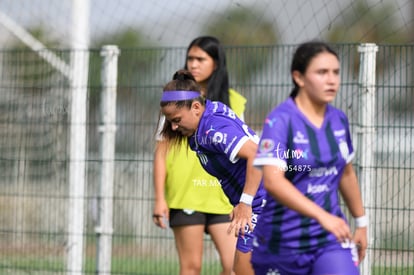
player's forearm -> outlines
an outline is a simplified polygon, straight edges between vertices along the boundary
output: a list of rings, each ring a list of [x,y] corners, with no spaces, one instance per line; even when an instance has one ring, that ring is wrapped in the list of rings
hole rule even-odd
[[[260,184],[262,177],[262,171],[253,166],[253,162],[256,155],[257,148],[257,144],[251,140],[247,140],[245,144],[241,147],[237,155],[240,158],[246,159],[246,171],[245,184],[242,192],[254,196],[255,196]]]
[[[166,171],[166,167],[165,158],[166,160],[165,147],[164,149],[165,144],[159,143],[158,143],[154,154],[153,169],[154,196],[156,200],[163,199],[165,199],[165,187]]]
[[[250,195],[255,196],[260,184],[262,176],[262,171],[256,168],[252,165],[253,161],[253,159],[248,159],[247,163],[245,184],[242,192]]]
[[[324,216],[328,213],[325,210],[302,194],[291,182],[284,177],[284,173],[279,167],[273,166],[264,166],[263,171],[263,175],[265,188],[270,195],[275,198],[278,202],[291,209],[294,210],[304,216],[318,220],[323,216]]]
[[[362,200],[358,182],[356,175],[353,169],[352,164],[348,164],[341,179],[339,187],[342,196],[350,212],[353,217],[362,217],[365,213]]]

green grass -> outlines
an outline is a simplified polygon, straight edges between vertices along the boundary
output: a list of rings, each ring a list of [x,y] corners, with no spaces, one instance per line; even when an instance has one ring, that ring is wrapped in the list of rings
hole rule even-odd
[[[178,274],[179,267],[177,261],[167,260],[162,260],[135,258],[115,258],[112,262],[112,275],[165,275]],[[34,274],[38,275],[43,274],[65,274],[65,265],[62,260],[38,258],[33,257],[17,258],[6,258],[2,257],[0,260],[0,275],[13,274],[13,275]],[[414,274],[414,267],[373,267],[372,272],[373,275],[410,275]],[[220,266],[219,262],[203,263],[203,275],[219,274],[220,270]],[[95,274],[96,269],[95,265],[96,263],[94,259],[88,259],[85,264],[85,274]]]
[[[375,275],[410,275],[414,274],[414,267],[374,267],[372,270],[372,274]]]
[[[126,258],[115,258],[112,262],[112,274],[125,274],[160,275],[164,275],[179,274],[179,266],[177,261],[167,260],[142,259]],[[203,275],[219,274],[221,269],[219,262],[207,262],[203,263],[202,272]],[[86,271],[93,273],[95,272],[95,261],[91,261],[86,264]]]
[[[178,262],[170,260],[140,259],[142,258],[114,258],[112,262],[112,275],[125,275],[129,274],[140,275],[164,275],[179,274],[179,269]],[[0,260],[0,275],[5,274],[45,274],[49,273],[54,274],[65,273],[65,264],[63,260],[49,259],[41,259],[33,257],[17,258],[2,257]],[[219,274],[220,270],[220,266],[219,262],[203,263],[202,275]],[[84,274],[95,274],[96,268],[96,263],[95,259],[90,259],[85,262]]]

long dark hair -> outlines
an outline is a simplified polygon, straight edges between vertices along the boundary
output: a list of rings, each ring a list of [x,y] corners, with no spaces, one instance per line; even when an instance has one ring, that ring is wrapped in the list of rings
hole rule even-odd
[[[300,45],[296,50],[294,54],[291,66],[290,72],[297,71],[304,75],[312,59],[319,54],[323,52],[327,52],[332,54],[339,59],[338,54],[327,44],[321,41],[309,41],[311,42],[306,42]],[[291,92],[290,97],[294,98],[298,95],[299,87],[295,81],[292,76],[292,82],[293,80],[294,87]]]
[[[229,96],[229,81],[228,72],[226,66],[226,59],[225,52],[219,40],[212,36],[201,36],[194,39],[189,45],[186,52],[186,62],[187,60],[188,52],[193,46],[197,46],[207,53],[215,62],[216,68],[208,80],[206,95],[206,98],[215,101],[220,101],[230,107]],[[187,71],[187,61],[184,67]]]

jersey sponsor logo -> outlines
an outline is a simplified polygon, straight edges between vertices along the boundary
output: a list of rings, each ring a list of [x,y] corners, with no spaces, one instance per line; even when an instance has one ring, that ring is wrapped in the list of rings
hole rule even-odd
[[[210,127],[205,133],[207,136],[210,132],[214,131],[214,128],[212,124]]]
[[[223,134],[222,132],[216,132],[214,135],[212,140],[214,144],[223,143],[221,144],[226,144],[226,140],[227,134]]]
[[[247,245],[247,242],[250,238],[246,236],[242,235],[241,238],[242,238],[245,245]],[[247,226],[248,228],[248,225]]]
[[[307,193],[310,194],[316,194],[324,192],[328,192],[329,190],[329,188],[327,184],[318,184],[314,185],[310,183],[309,182],[307,189]]]
[[[270,128],[274,128],[273,127],[277,120],[278,119],[274,118],[271,119],[267,117],[265,120],[265,124],[269,125]]]
[[[199,141],[198,144],[201,145],[206,145],[211,144],[211,137],[205,136],[201,136]]]
[[[345,135],[346,134],[346,130],[345,129],[341,129],[339,130],[334,130],[334,134],[336,137],[340,137]]]
[[[349,150],[348,145],[345,140],[341,139],[339,142],[339,149],[341,153],[342,158],[347,161],[349,157],[350,153],[349,155]]]
[[[299,144],[308,144],[309,142],[309,140],[305,138],[304,134],[299,131],[297,131],[295,137],[293,138],[293,142]]]
[[[320,177],[333,175],[337,175],[338,173],[336,166],[332,166],[330,167],[326,167],[312,168],[312,169],[309,174],[309,177]]]
[[[270,268],[267,272],[266,275],[281,275],[279,271],[277,270],[279,269],[274,269]]]

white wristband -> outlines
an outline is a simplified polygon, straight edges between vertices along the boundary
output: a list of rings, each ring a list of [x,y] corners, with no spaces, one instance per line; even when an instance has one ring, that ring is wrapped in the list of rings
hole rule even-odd
[[[242,193],[241,197],[240,198],[239,202],[241,202],[249,206],[252,206],[253,198],[254,198],[253,196],[246,193]]]
[[[354,219],[355,223],[355,226],[358,228],[367,227],[368,225],[368,219],[366,215],[362,216],[361,216]]]

